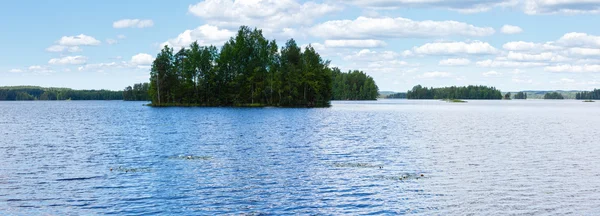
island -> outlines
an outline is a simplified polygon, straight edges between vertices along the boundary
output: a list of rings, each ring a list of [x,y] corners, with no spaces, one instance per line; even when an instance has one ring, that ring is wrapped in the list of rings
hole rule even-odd
[[[579,100],[589,100],[587,101],[596,100],[600,100],[600,89],[595,89],[592,91],[586,91],[578,93],[576,93],[576,99]]]
[[[544,99],[547,100],[562,100],[564,99],[563,95],[557,92],[550,92],[552,93],[547,93],[544,95]]]
[[[123,100],[123,91],[99,90],[76,90],[68,88],[47,88],[36,86],[7,86],[5,87],[0,87],[0,101],[8,101],[45,100]]]
[[[407,99],[442,99],[447,100],[460,99],[483,100],[500,100],[504,98],[500,90],[498,90],[494,87],[480,86],[476,86],[472,85],[460,87],[454,86],[450,87],[436,88],[431,87],[431,88],[422,87],[421,85],[417,85],[407,92]]]
[[[160,107],[167,106],[213,106],[258,107],[272,106],[277,107],[329,107],[331,99],[375,99],[378,89],[372,79],[359,71],[353,71],[345,74],[329,67],[330,61],[322,59],[311,45],[301,48],[293,39],[289,39],[282,48],[278,46],[275,40],[267,40],[263,35],[262,30],[241,26],[235,37],[230,38],[219,50],[214,46],[201,46],[196,42],[176,52],[169,46],[165,45],[153,62],[150,72],[149,94],[151,101],[150,106]],[[338,79],[345,84],[333,86],[333,79]],[[345,87],[351,85],[350,90]]]
[[[526,92],[519,92],[514,95],[514,99],[521,100],[526,100],[527,98],[528,97]]]

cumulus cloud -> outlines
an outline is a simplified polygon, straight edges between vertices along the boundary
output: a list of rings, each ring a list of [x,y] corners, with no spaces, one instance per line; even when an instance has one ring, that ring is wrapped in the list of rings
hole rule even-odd
[[[20,69],[19,69],[12,69],[8,71],[11,73],[20,73],[24,71]]]
[[[100,44],[101,42],[93,37],[82,34],[75,36],[64,36],[57,42],[59,45],[66,46],[95,46]]]
[[[504,44],[503,47],[505,50],[514,51],[541,51],[558,50],[562,47],[555,45],[551,42],[545,43],[538,43],[519,41],[512,41],[514,42],[509,42]]]
[[[387,44],[386,42],[379,40],[327,40],[325,41],[325,45],[326,47],[337,48],[374,48],[386,46]]]
[[[463,66],[468,65],[470,64],[470,60],[465,58],[452,58],[448,59],[440,60],[439,65],[446,66]]]
[[[506,58],[510,60],[519,61],[540,61],[559,62],[571,60],[569,58],[562,56],[552,52],[545,52],[537,54],[532,54],[522,53],[511,51],[507,54]]]
[[[28,67],[28,71],[36,73],[45,74],[49,73],[53,73],[55,71],[45,66],[35,65],[32,66]]]
[[[113,22],[113,28],[141,28],[152,27],[154,24],[152,20],[129,19],[123,19],[121,20],[120,20]]]
[[[423,75],[418,76],[418,78],[446,78],[451,76],[451,74],[447,72],[443,72],[435,71],[433,72],[428,72],[421,74]]]
[[[600,36],[590,35],[583,33],[576,32],[572,32],[564,35],[559,39],[557,40],[557,44],[568,47],[577,47],[596,48],[600,48]]]
[[[192,30],[186,30],[175,38],[170,39],[165,42],[161,44],[161,47],[165,45],[178,49],[181,47],[186,47],[196,40],[201,45],[219,45],[225,42],[231,37],[235,35],[235,32],[225,29],[219,29],[218,27],[210,25],[204,25]]]
[[[81,64],[85,64],[87,60],[87,57],[81,56],[66,56],[66,57],[50,59],[48,63],[51,64],[56,64],[61,65],[72,64],[77,65]]]
[[[591,13],[596,13],[600,12],[600,1],[596,0],[524,0],[524,12],[528,14],[554,14],[559,13],[568,14]]]
[[[490,71],[482,73],[483,76],[487,77],[498,76],[502,75],[502,73],[495,71]]]
[[[131,61],[132,64],[139,65],[151,65],[154,60],[154,57],[148,54],[144,53],[139,53],[139,54],[132,56]]]
[[[484,12],[496,7],[503,7],[515,5],[517,1],[511,0],[465,0],[461,1],[451,0],[372,0],[368,1],[360,0],[346,0],[342,2],[375,9],[414,8],[438,8],[447,9],[464,13],[471,13]]]
[[[254,0],[250,1],[244,0],[205,0],[188,7],[188,11],[194,15],[202,18],[210,25],[228,28],[236,28],[242,25],[256,26],[266,31],[280,31],[284,28],[289,28],[297,26],[307,26],[312,24],[313,20],[329,13],[341,10],[341,7],[324,3],[322,4],[311,2],[299,3],[294,0]]]
[[[428,43],[418,47],[413,48],[413,52],[416,54],[429,55],[448,55],[467,54],[478,55],[494,54],[498,52],[497,49],[492,46],[488,43],[479,41],[474,41],[472,42],[440,42]]]
[[[545,71],[552,72],[560,72],[581,73],[585,72],[594,73],[599,73],[600,71],[600,65],[595,65],[597,64],[591,65],[586,64],[584,65],[579,65],[563,64],[559,64],[561,65],[548,66],[544,68]]]
[[[466,23],[454,21],[434,21],[430,20],[422,21],[416,21],[401,17],[395,18],[386,17],[380,18],[359,17],[354,20],[334,20],[325,22],[312,27],[310,31],[312,35],[323,38],[359,39],[378,38],[397,38],[401,37],[406,38],[436,37],[456,35],[465,36],[486,36],[494,34],[494,29],[490,27],[479,27]]]
[[[118,41],[114,39],[108,39],[106,40],[107,44],[112,45],[118,43]]]
[[[380,51],[380,52],[367,49],[363,49],[363,50],[358,51],[344,57],[344,60],[349,61],[368,61],[372,62],[375,61],[388,60],[392,60],[396,59],[401,55],[397,53],[392,51]]]
[[[77,46],[67,47],[69,46],[58,45],[54,45],[47,48],[46,51],[51,52],[80,52],[83,50],[79,47]]]
[[[103,63],[91,64],[87,64],[83,66],[78,67],[79,72],[80,71],[97,70],[102,70],[110,68],[122,68],[125,63],[109,62],[111,63]]]
[[[501,32],[505,34],[517,34],[523,32],[522,28],[521,28],[517,26],[509,25],[505,25],[501,28]]]
[[[515,61],[499,60],[495,60],[487,59],[489,60],[485,60],[476,62],[476,65],[480,67],[494,67],[492,68],[499,67],[515,68],[522,67],[537,67],[544,66],[548,65],[548,63],[542,62],[521,62]]]

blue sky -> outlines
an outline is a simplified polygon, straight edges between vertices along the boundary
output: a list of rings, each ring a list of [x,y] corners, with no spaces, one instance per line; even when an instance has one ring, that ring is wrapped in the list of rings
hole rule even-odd
[[[3,2],[0,12],[4,56],[0,59],[0,85],[32,85],[86,89],[123,89],[126,85],[148,81],[149,65],[162,45],[185,46],[197,39],[203,45],[213,44],[220,47],[242,24],[263,29],[265,36],[277,40],[281,47],[291,36],[303,45],[312,44],[324,59],[331,59],[331,65],[346,70],[354,69],[361,70],[374,77],[381,90],[404,91],[417,84],[428,86],[466,85],[470,84],[495,86],[505,91],[564,89],[587,90],[600,87],[600,30],[597,24],[600,20],[600,0],[334,0],[312,1],[287,0],[121,1],[112,0],[98,1],[44,1],[23,0]]]

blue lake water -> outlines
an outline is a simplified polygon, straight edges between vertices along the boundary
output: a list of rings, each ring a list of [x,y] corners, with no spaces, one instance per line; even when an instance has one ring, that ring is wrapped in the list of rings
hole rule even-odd
[[[462,104],[433,101],[381,100],[368,102],[333,102],[332,108],[314,109],[245,108],[152,108],[143,106],[143,102],[100,101],[24,102],[0,102],[0,215],[88,215],[93,214],[142,215],[210,215],[221,214],[280,215],[284,214],[351,215],[363,214],[468,215],[528,214],[549,215],[561,214],[592,215],[600,213],[600,103],[583,103],[579,101],[472,101]]]

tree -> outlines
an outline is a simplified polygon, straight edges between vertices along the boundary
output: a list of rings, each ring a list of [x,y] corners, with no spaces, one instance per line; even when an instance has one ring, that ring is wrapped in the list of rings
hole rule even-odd
[[[511,98],[511,93],[509,92],[505,94],[504,99],[506,100],[510,100]]]

